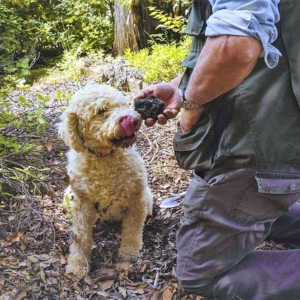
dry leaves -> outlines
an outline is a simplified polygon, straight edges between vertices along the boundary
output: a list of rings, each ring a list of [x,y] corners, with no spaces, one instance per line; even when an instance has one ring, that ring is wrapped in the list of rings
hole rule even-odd
[[[136,145],[144,160],[148,173],[149,182],[155,202],[153,215],[146,220],[144,231],[144,245],[140,257],[129,272],[121,274],[116,271],[115,266],[120,239],[121,224],[117,222],[97,223],[94,229],[94,243],[90,274],[79,282],[66,274],[64,269],[67,261],[70,237],[70,225],[66,209],[58,206],[63,200],[64,189],[68,184],[65,168],[65,158],[62,154],[68,149],[58,138],[55,127],[60,111],[56,103],[52,102],[53,106],[48,109],[52,113],[45,118],[52,123],[47,130],[47,136],[38,135],[39,141],[47,151],[43,152],[42,165],[49,168],[50,178],[46,185],[47,192],[42,196],[23,194],[16,195],[9,200],[0,198],[0,300],[38,299],[49,300],[57,299],[70,300],[102,299],[113,300],[201,300],[201,297],[193,297],[182,290],[176,279],[176,252],[175,239],[182,215],[182,206],[177,203],[171,208],[163,209],[159,207],[163,200],[185,192],[190,180],[190,173],[179,169],[172,150],[172,139],[177,126],[175,120],[169,122],[168,126],[141,127]],[[53,100],[57,90],[74,91],[80,88],[79,84],[72,82],[65,82],[53,86],[39,85],[39,93],[49,95]],[[29,91],[26,97],[35,97],[35,91]],[[129,101],[134,97],[128,95]]]
[[[182,291],[175,278],[176,253],[175,238],[182,212],[181,206],[162,211],[158,206],[162,200],[185,191],[189,181],[189,173],[178,169],[172,149],[172,138],[176,125],[176,121],[170,123],[170,127],[160,126],[149,128],[143,125],[138,136],[137,146],[145,162],[149,175],[149,184],[152,190],[155,202],[153,216],[146,220],[144,232],[144,245],[141,256],[127,273],[121,274],[116,271],[115,266],[120,239],[121,224],[117,222],[97,223],[94,229],[94,245],[92,254],[91,271],[87,277],[79,281],[66,274],[64,269],[67,261],[70,237],[70,223],[67,217],[66,208],[59,207],[67,184],[64,152],[68,149],[57,137],[55,125],[61,110],[55,107],[57,103],[49,101],[49,109],[45,118],[52,123],[47,129],[47,136],[36,135],[36,143],[43,147],[40,163],[49,170],[49,181],[43,183],[47,192],[42,196],[38,196],[26,194],[16,195],[9,200],[0,200],[0,269],[0,300],[35,299],[55,299],[72,300],[95,299],[121,300],[125,299],[140,300],[175,300],[192,299]],[[57,90],[74,91],[81,86],[69,82],[52,86],[40,84],[38,93],[47,95],[54,99]],[[35,91],[28,91],[26,97],[35,97]],[[128,93],[128,99],[132,101],[132,96]],[[11,97],[18,97],[17,93]]]

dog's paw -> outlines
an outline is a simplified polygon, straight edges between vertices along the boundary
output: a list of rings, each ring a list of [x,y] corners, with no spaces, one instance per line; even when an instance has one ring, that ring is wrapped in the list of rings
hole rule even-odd
[[[139,250],[136,250],[130,249],[130,252],[127,248],[127,251],[124,251],[124,249],[120,249],[118,255],[118,261],[116,265],[117,270],[120,271],[127,271],[133,268],[133,263],[137,260],[140,255],[140,254]]]
[[[66,272],[68,275],[69,276],[75,279],[79,279],[78,280],[86,276],[89,270],[88,266],[87,266],[80,264],[75,265],[73,264],[68,264],[66,268]]]
[[[127,272],[128,270],[132,269],[132,265],[133,266],[130,262],[127,261],[124,261],[116,263],[116,268],[118,272],[123,271]]]
[[[138,257],[140,257],[140,251],[135,249],[126,249],[121,247],[119,250],[118,256],[120,261],[132,262],[137,260]]]

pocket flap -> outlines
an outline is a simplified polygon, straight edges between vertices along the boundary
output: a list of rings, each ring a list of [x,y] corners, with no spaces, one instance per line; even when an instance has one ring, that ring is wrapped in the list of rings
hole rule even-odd
[[[300,176],[295,175],[291,174],[269,173],[269,177],[266,177],[266,173],[262,172],[257,172],[255,178],[257,182],[258,186],[258,190],[260,193],[275,194],[288,194],[295,193],[300,191]]]

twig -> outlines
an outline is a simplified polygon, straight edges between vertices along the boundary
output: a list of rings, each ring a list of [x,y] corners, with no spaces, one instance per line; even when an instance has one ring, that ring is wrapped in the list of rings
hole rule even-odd
[[[156,272],[156,274],[153,286],[154,286],[155,290],[157,288],[160,274],[158,269]]]
[[[156,270],[156,273],[155,278],[153,284],[149,282],[150,281],[145,278],[146,276],[147,275],[142,276],[142,281],[151,287],[151,288],[156,289],[157,289],[159,280],[160,272],[159,274],[160,269],[159,268],[155,268],[152,270]]]

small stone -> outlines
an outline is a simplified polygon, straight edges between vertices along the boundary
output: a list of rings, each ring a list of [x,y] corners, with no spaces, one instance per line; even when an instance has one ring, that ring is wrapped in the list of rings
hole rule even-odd
[[[143,120],[146,120],[147,118],[151,118],[156,120],[159,114],[163,114],[164,106],[164,102],[158,98],[153,94],[149,94],[146,98],[135,101],[134,105],[135,109],[141,116]]]

